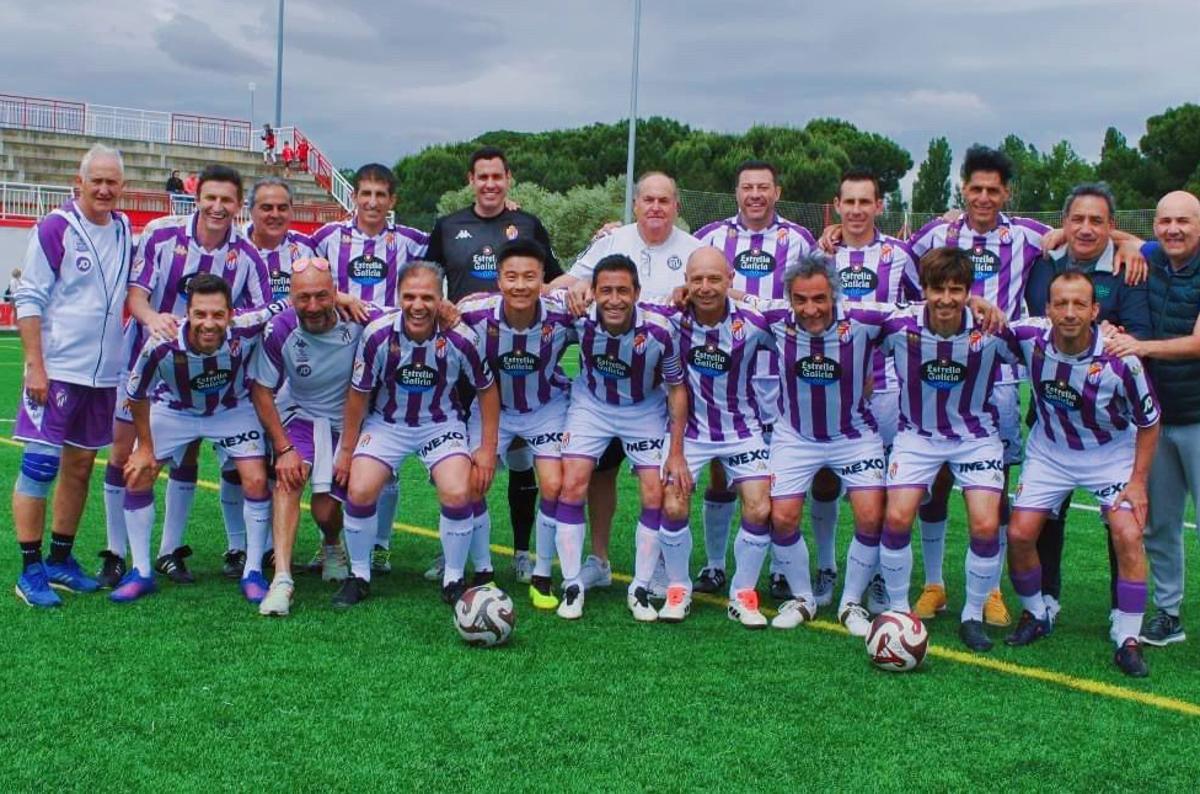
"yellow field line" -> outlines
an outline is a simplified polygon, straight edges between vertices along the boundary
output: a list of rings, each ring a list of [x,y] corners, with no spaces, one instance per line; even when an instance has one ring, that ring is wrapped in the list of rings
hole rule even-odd
[[[1008,675],[1034,680],[1097,696],[1130,702],[1158,709],[1200,718],[1200,704],[1174,698],[1139,691],[1116,685],[1036,667],[1018,664],[930,644],[927,654],[933,657]],[[430,539],[439,539],[439,533],[432,529],[395,521],[393,527],[403,533]],[[842,624],[825,620],[814,620],[803,625],[816,630],[849,636]],[[696,601],[721,607],[726,605],[726,599],[711,595],[696,593],[693,597]],[[220,484],[200,479],[196,485],[210,491],[219,491]],[[495,544],[490,549],[498,554],[511,555],[514,551],[511,547]],[[633,581],[629,575],[613,572],[613,579],[625,583]],[[0,437],[0,442],[9,446],[20,447],[24,444]],[[96,466],[107,464],[107,460],[98,456]],[[309,510],[309,504],[302,501],[302,509]],[[771,614],[771,610],[764,608],[763,613]]]

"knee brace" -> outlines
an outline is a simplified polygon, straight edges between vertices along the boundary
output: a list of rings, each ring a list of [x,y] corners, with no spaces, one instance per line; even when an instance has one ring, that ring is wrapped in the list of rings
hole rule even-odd
[[[28,443],[25,448],[15,488],[16,492],[30,497],[43,499],[47,497],[50,488],[58,473],[61,459],[61,449],[41,443]]]

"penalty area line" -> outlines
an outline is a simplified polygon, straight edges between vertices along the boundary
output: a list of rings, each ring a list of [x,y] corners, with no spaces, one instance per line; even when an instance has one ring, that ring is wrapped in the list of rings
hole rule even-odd
[[[1132,689],[1118,685],[1071,675],[1043,668],[1019,664],[931,644],[927,653],[933,657],[1010,676],[1031,680],[1109,699],[1123,701],[1193,717],[1200,717],[1200,704]],[[435,540],[440,538],[437,530],[397,521],[393,523],[393,528],[409,535]],[[819,619],[802,625],[822,632],[848,636],[848,632],[840,623]],[[708,594],[695,593],[693,599],[702,603],[720,607],[726,606],[726,599]],[[219,493],[220,484],[202,479],[197,482],[198,487]],[[510,555],[514,553],[513,548],[499,544],[494,544],[489,548],[497,554]],[[612,580],[627,584],[633,580],[629,575],[613,571]],[[24,444],[8,439],[0,438],[0,443],[20,449]],[[106,465],[108,460],[97,455],[96,466]],[[301,508],[307,511],[310,505],[302,499]],[[764,614],[771,615],[775,611],[763,608]],[[160,478],[166,478],[165,471],[160,474]]]

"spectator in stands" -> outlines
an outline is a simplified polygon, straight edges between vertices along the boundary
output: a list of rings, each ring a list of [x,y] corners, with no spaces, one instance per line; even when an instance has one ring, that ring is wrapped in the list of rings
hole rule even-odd
[[[291,169],[295,160],[295,152],[292,147],[290,142],[285,141],[281,153],[286,175],[290,176]]]
[[[173,170],[166,182],[165,189],[169,194],[175,194],[184,192],[184,184],[177,170]]]
[[[198,183],[198,175],[194,172],[190,172],[183,184],[185,193],[194,197],[196,194]]]
[[[10,275],[10,281],[4,293],[3,298],[3,303],[13,303],[13,294],[20,284],[22,272],[20,268],[13,268]]]
[[[301,138],[296,147],[296,152],[297,170],[301,173],[306,173],[308,170],[309,145],[306,139]]]
[[[263,157],[264,163],[273,165],[277,163],[275,150],[276,146],[276,137],[275,132],[268,122],[263,125],[264,132],[260,137],[263,142]]]

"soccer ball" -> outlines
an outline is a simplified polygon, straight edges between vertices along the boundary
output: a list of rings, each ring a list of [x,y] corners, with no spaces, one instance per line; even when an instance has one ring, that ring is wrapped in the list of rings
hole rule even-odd
[[[912,670],[920,665],[926,654],[928,643],[928,633],[922,622],[913,614],[887,610],[874,619],[865,640],[867,651],[872,663],[880,669],[896,672]]]
[[[467,644],[477,647],[489,647],[501,645],[508,641],[515,625],[515,609],[513,601],[505,592],[494,586],[480,586],[467,589],[456,603],[454,609],[454,620],[457,631]]]

